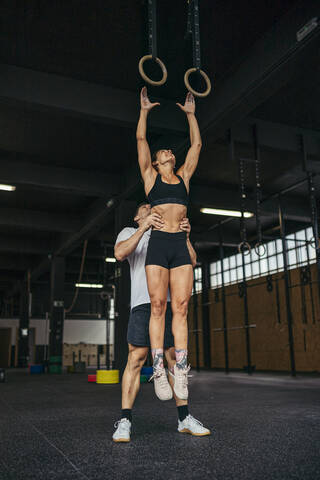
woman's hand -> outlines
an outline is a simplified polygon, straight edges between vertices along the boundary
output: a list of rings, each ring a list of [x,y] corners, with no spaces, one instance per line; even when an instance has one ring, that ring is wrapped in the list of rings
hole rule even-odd
[[[191,231],[191,227],[188,217],[187,219],[186,217],[182,219],[180,223],[180,229],[183,231],[187,232],[187,237],[188,239]]]
[[[193,114],[195,113],[195,100],[193,95],[192,95],[189,91],[186,97],[185,104],[183,105],[179,104],[181,103],[176,103],[176,105],[180,107],[181,110],[188,114],[188,113]]]
[[[159,102],[151,103],[148,97],[147,92],[147,88],[145,87],[143,87],[140,94],[140,100],[141,110],[144,110],[149,111],[156,106],[159,106],[160,104]]]

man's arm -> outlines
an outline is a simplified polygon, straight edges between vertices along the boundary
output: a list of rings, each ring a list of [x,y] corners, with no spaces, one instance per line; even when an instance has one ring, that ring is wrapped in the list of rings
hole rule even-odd
[[[187,238],[187,245],[190,256],[190,257],[192,264],[193,268],[195,268],[197,263],[197,255],[193,247],[189,238]]]
[[[190,139],[191,146],[188,151],[185,162],[179,169],[177,173],[183,178],[186,185],[188,187],[190,179],[192,176],[197,166],[202,145],[201,136],[197,120],[195,116],[195,101],[193,95],[189,92],[187,95],[186,100],[184,106],[178,103],[177,104],[186,114],[189,125]]]
[[[187,246],[192,264],[193,268],[195,268],[197,261],[197,255],[192,245],[189,237],[191,230],[191,226],[188,218],[183,218],[181,222],[180,223],[180,229],[187,232]]]
[[[125,260],[130,254],[134,252],[138,245],[143,235],[151,226],[155,226],[156,228],[160,228],[164,225],[160,215],[155,213],[148,216],[141,224],[135,233],[131,237],[126,240],[121,241],[117,242],[114,248],[114,254],[116,259],[121,262]]]
[[[152,184],[154,180],[156,173],[152,166],[150,149],[147,140],[146,136],[147,132],[147,119],[149,111],[156,106],[161,104],[157,103],[151,103],[147,95],[147,90],[144,86],[140,94],[140,103],[141,107],[140,111],[140,115],[137,127],[136,134],[138,156],[138,160],[141,174],[145,184],[149,182]]]

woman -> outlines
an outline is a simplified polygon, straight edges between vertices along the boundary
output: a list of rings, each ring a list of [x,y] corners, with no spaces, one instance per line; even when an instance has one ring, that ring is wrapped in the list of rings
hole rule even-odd
[[[146,258],[146,273],[151,305],[151,313],[149,329],[153,360],[155,389],[158,397],[163,400],[172,399],[172,391],[167,379],[163,363],[163,345],[168,286],[170,290],[172,310],[173,314],[172,327],[175,343],[176,364],[172,373],[174,377],[174,392],[179,399],[188,399],[187,379],[189,368],[187,364],[187,346],[188,338],[187,315],[188,303],[192,292],[193,278],[193,270],[186,242],[186,233],[180,230],[180,222],[186,216],[189,190],[189,181],[197,166],[202,144],[199,128],[195,115],[195,102],[192,94],[188,92],[184,106],[176,103],[186,115],[189,124],[191,145],[189,149],[184,163],[175,174],[174,170],[176,161],[175,157],[171,150],[165,149],[155,152],[152,158],[146,137],[147,123],[147,118],[151,109],[160,104],[150,102],[147,95],[147,90],[145,86],[141,91],[140,100],[141,107],[139,120],[136,133],[139,165],[144,184],[145,192],[152,209],[152,213],[158,213],[162,218],[163,224],[161,228],[152,230]]]

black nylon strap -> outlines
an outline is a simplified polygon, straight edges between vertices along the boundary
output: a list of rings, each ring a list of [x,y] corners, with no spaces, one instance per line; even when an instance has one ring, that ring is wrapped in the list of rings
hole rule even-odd
[[[258,136],[257,127],[255,124],[253,127],[254,150],[255,152],[255,175],[256,183],[255,187],[256,191],[256,219],[257,239],[259,244],[263,243],[262,242],[262,237],[261,214],[261,195],[260,172],[260,151],[258,141]]]
[[[152,58],[156,58],[157,56],[157,35],[156,12],[156,0],[148,0],[148,32],[149,48],[149,52],[152,56]]]
[[[198,0],[193,0],[193,65],[198,69],[196,70],[200,70],[201,66],[200,40],[200,35],[199,14],[199,7]]]
[[[200,70],[201,66],[200,36],[199,11],[199,7],[198,0],[190,0],[188,3],[188,14],[187,27],[186,38],[190,34],[192,35],[193,53],[193,66],[199,70]]]
[[[245,211],[246,197],[245,180],[244,161],[241,157],[239,160],[239,192],[240,198],[239,200],[241,213],[240,222],[240,233],[242,242],[246,242],[247,241],[246,232],[246,224],[244,214]]]

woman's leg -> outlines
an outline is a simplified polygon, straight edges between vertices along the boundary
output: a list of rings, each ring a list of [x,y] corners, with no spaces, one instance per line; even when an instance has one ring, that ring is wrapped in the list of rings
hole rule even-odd
[[[184,265],[170,270],[170,279],[169,284],[170,288],[172,312],[173,312],[172,327],[172,331],[174,336],[175,344],[176,363],[175,370],[175,387],[174,389],[177,396],[182,399],[187,399],[188,395],[187,386],[187,372],[188,374],[187,361],[188,333],[187,317],[189,300],[191,296],[193,283],[193,269],[191,265]]]
[[[146,265],[146,271],[149,294],[151,303],[151,313],[149,327],[150,342],[153,359],[153,375],[155,392],[160,400],[170,400],[172,397],[172,390],[168,382],[163,363],[164,344],[165,317],[167,302],[169,272],[166,268],[155,265]]]
[[[193,279],[193,269],[191,265],[184,265],[170,270],[170,285],[171,303],[173,315],[172,324],[172,330],[175,341],[175,350],[186,350],[188,342],[188,331],[187,320],[188,304],[192,293]]]
[[[156,265],[147,265],[146,270],[147,282],[151,305],[151,313],[149,327],[150,343],[152,351],[153,350],[163,349],[164,341],[165,317],[167,300],[169,277],[169,272],[166,268]]]

